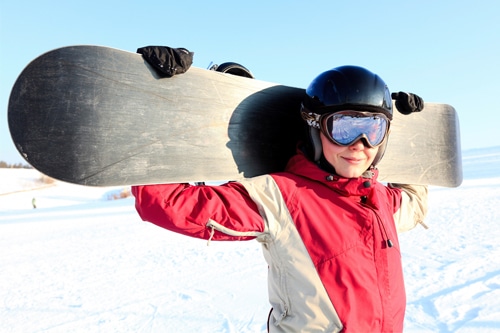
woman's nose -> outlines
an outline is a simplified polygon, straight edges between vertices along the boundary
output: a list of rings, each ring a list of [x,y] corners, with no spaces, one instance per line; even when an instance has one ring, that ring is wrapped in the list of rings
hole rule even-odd
[[[360,138],[360,139],[350,145],[349,148],[353,150],[363,150],[365,147],[365,145],[362,138]]]

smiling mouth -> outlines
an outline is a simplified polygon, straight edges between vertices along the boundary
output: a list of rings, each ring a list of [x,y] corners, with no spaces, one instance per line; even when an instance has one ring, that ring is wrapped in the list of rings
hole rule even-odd
[[[363,159],[354,158],[346,157],[342,157],[343,159],[349,163],[354,164],[359,164],[363,162]]]

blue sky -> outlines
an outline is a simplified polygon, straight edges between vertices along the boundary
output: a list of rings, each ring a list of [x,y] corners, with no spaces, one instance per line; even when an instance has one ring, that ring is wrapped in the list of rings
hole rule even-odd
[[[149,45],[163,45],[187,48],[195,53],[193,66],[207,68],[211,62],[218,63],[229,61],[239,62],[251,70],[258,79],[305,88],[317,74],[333,67],[348,64],[364,66],[380,75],[393,91],[410,91],[421,95],[426,101],[451,104],[458,110],[461,124],[462,146],[463,150],[500,145],[500,110],[496,99],[500,90],[500,1],[425,0],[409,1],[384,0],[328,1],[261,0],[247,1],[167,1],[94,1],[31,0],[27,1],[1,1],[0,8],[0,159],[11,163],[24,162],[11,142],[7,124],[7,109],[10,90],[21,71],[32,59],[45,52],[58,47],[80,44],[102,45],[135,52],[138,47]]]

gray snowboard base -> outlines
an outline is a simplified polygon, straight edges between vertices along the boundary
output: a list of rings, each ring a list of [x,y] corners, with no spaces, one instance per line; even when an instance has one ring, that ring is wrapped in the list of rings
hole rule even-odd
[[[169,78],[160,78],[139,54],[98,46],[74,46],[57,49],[44,54],[32,61],[21,73],[11,92],[8,110],[9,127],[14,143],[27,162],[46,175],[67,182],[84,185],[99,186],[233,180],[283,170],[288,159],[295,153],[296,145],[302,134],[302,125],[299,113],[300,103],[305,93],[303,89],[290,87],[192,67],[186,73]],[[384,157],[379,166],[381,181],[388,182],[433,185],[451,187],[459,186],[462,180],[461,154],[458,116],[454,108],[446,104],[426,103],[423,111],[406,116],[396,112],[392,122],[389,143]]]

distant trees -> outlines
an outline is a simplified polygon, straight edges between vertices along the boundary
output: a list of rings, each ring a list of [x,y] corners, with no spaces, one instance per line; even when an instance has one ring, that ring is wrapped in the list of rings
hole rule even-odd
[[[30,169],[33,168],[29,165],[20,163],[10,164],[4,161],[0,161],[0,168],[19,168]]]

